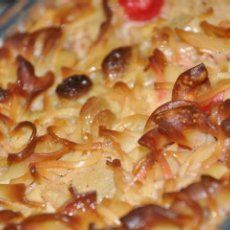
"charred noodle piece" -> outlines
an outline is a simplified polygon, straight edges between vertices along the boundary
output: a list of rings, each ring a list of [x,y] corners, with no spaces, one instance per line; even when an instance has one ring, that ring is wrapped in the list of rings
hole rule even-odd
[[[158,85],[158,86],[162,86],[164,87],[158,87],[158,97],[160,101],[163,99],[164,99],[165,95],[164,91],[162,91],[166,85],[165,83],[166,83],[164,74],[164,70],[167,65],[167,59],[163,52],[159,49],[157,48],[155,49],[154,49],[153,53],[149,58],[149,63],[145,70],[148,70],[150,67],[155,73],[156,77],[154,85],[154,88],[157,89],[157,83]]]
[[[160,132],[158,128],[154,128],[142,136],[138,141],[139,144],[146,147],[150,150],[150,152],[146,157],[144,160],[140,161],[137,167],[135,178],[135,181],[142,181],[146,176],[147,171],[151,168],[154,163],[157,162],[159,163],[162,169],[164,175],[166,179],[169,179],[173,177],[173,174],[169,164],[168,163],[164,155],[163,154],[163,148],[167,146],[168,145],[173,143],[173,140],[172,140]]]
[[[169,208],[165,208],[157,205],[151,204],[131,210],[128,214],[121,218],[122,226],[126,229],[131,230],[133,229],[138,230],[138,229],[142,230],[149,229],[158,225],[169,224],[175,225],[179,227],[190,226],[197,228],[207,217],[207,208],[211,209],[216,207],[216,202],[215,198],[217,194],[222,188],[226,186],[221,180],[217,180],[213,177],[204,175],[199,182],[194,183],[184,188],[177,192],[167,193],[164,195],[164,199],[170,199],[171,206]],[[182,210],[177,206],[178,202],[183,202],[193,211],[190,215],[186,214],[186,207],[182,206],[183,208]],[[206,200],[206,206],[202,205],[204,200]],[[227,185],[227,189],[229,189],[229,185]]]
[[[177,192],[168,193],[164,194],[165,199],[166,198],[171,198],[172,200],[171,209],[178,213],[184,214],[182,213],[180,209],[179,210],[177,205],[180,201],[181,202],[185,203],[193,212],[193,219],[195,223],[192,223],[198,226],[205,220],[205,211],[207,208],[210,209],[215,209],[216,207],[215,199],[214,199],[216,194],[221,187],[221,182],[210,176],[204,176],[206,175],[202,176],[200,181],[187,186],[188,187],[184,188]],[[208,206],[206,207],[202,206],[202,203],[203,199],[207,201],[206,205]]]
[[[136,182],[141,182],[146,179],[147,174],[148,172],[152,167],[155,162],[156,158],[150,151],[143,159],[142,159],[138,162],[133,171],[135,177],[133,181]]]
[[[105,79],[111,81],[115,80],[122,76],[122,75],[124,72],[129,60],[131,56],[132,48],[128,46],[124,47],[119,47],[111,51],[104,59],[102,63],[102,70],[105,76]]]
[[[161,207],[157,205],[151,204],[152,205],[147,205],[142,207],[136,208],[120,219],[122,223],[123,226],[128,230],[146,230],[158,225],[159,224],[171,224],[175,226],[182,227],[184,224],[188,219],[188,217],[184,215],[177,214],[177,213],[171,210]]]
[[[178,101],[174,101],[166,103],[158,107],[150,116],[147,121],[145,126],[145,130],[150,130],[155,124],[154,120],[152,118],[153,114],[156,114],[164,112],[170,110],[180,107],[190,105],[194,105],[194,102],[180,100]]]
[[[197,104],[189,101],[173,101],[162,105],[152,113],[147,123],[152,122],[156,123],[157,127],[149,131],[142,136],[138,141],[139,144],[146,147],[152,151],[148,155],[139,169],[136,178],[140,177],[139,175],[142,174],[141,178],[145,178],[145,175],[148,169],[151,168],[155,161],[159,162],[162,168],[162,170],[166,179],[172,178],[173,174],[171,169],[168,163],[163,154],[163,150],[166,146],[175,142],[182,146],[189,148],[193,148],[189,142],[184,134],[184,130],[199,129],[206,133],[208,133],[214,136],[218,135],[217,129],[211,122],[205,113],[201,111]]]
[[[96,209],[96,205],[97,195],[96,191],[89,192],[85,193],[78,193],[75,188],[71,187],[70,186],[69,190],[73,197],[74,198],[70,201],[60,209],[60,212],[63,214],[70,216],[76,215],[77,212],[85,212],[89,210],[94,210]]]
[[[213,35],[219,37],[226,38],[230,38],[230,30],[229,26],[228,28],[217,26],[211,24],[206,21],[202,21],[200,24],[200,26],[207,35]]]
[[[146,147],[150,149],[150,151],[145,158],[140,161],[137,165],[135,169],[135,177],[134,182],[138,182],[136,181],[142,182],[146,177],[147,173],[152,167],[155,162],[159,163],[162,169],[163,174],[165,178],[165,179],[169,179],[173,177],[173,174],[170,166],[165,157],[163,153],[163,148],[168,145],[173,143],[174,142],[165,136],[165,135],[161,134],[157,128],[151,130],[142,136],[138,141],[139,144]]]
[[[57,86],[56,91],[56,92],[58,95],[60,97],[68,99],[75,99],[80,97],[88,92],[91,88],[93,84],[89,77],[85,75],[73,75],[64,80],[64,81]]]
[[[55,128],[51,126],[47,128],[47,131],[50,136],[58,142],[71,149],[74,149],[76,146],[78,144],[67,139],[63,138],[60,137],[55,134],[53,129]]]
[[[164,54],[160,49],[156,48],[157,49],[154,49],[152,56],[149,57],[149,66],[146,68],[150,67],[154,70],[157,76],[157,81],[162,82],[164,82],[164,74],[163,74],[165,66],[167,65],[167,60]]]
[[[171,141],[160,132],[158,128],[154,128],[156,129],[153,129],[144,134],[138,141],[139,144],[148,148],[152,150],[159,150],[163,148],[165,146],[173,142]]]
[[[62,29],[59,27],[46,27],[48,28],[43,28],[34,32],[30,33],[20,33],[13,35],[5,40],[5,47],[12,49],[18,53],[19,53],[26,56],[24,57],[31,57],[31,55],[35,55],[36,44],[38,41],[41,42],[42,46],[41,47],[41,51],[40,55],[43,56],[47,55],[51,50],[55,47],[62,36]],[[42,41],[38,40],[42,39]]]
[[[106,161],[106,165],[107,165],[114,168],[121,168],[121,163],[120,159],[115,159],[111,160],[112,161],[108,160]]]
[[[31,155],[29,159],[27,160],[31,163],[40,163],[38,162],[57,160],[59,159],[66,154],[71,150],[70,146],[67,147],[63,142],[63,141],[56,137],[53,133],[53,135],[48,134],[50,135],[45,135],[37,137],[36,140],[37,144],[40,144],[46,142],[44,141],[48,141],[53,142],[54,139],[54,144],[58,143],[58,142],[63,145],[59,150],[55,150],[50,152],[36,152],[36,154]],[[55,142],[56,141],[56,143]]]
[[[50,87],[51,87],[54,82],[54,75],[52,72],[48,72],[42,77],[37,77],[35,74],[35,70],[33,65],[27,60],[23,57],[19,55],[17,58],[18,64],[17,77],[17,81],[16,86],[12,88],[12,93],[15,93],[15,87],[16,89],[17,93],[21,95],[26,98],[27,102],[27,107],[29,107],[32,102],[34,98],[46,90]]]
[[[101,24],[99,34],[97,40],[96,38],[96,43],[102,40],[104,36],[110,27],[112,20],[113,14],[111,9],[109,5],[109,0],[102,0],[102,5],[104,13],[106,18],[104,22]]]
[[[211,88],[210,82],[208,76],[208,72],[204,64],[202,63],[180,74],[176,81],[173,88],[172,95],[172,99],[173,101],[178,100],[182,100],[195,101],[197,97],[198,96],[202,94]]]
[[[189,129],[199,129],[204,132],[216,136],[217,132],[216,128],[211,122],[208,117],[205,113],[201,111],[198,105],[194,103],[186,101],[172,101],[174,102],[169,102],[161,106],[152,113],[149,119],[156,123],[160,132],[168,137],[172,140],[182,145],[186,143],[186,139],[183,134],[183,131]]]
[[[20,129],[26,127],[30,128],[32,131],[29,141],[27,145],[21,152],[17,153],[9,153],[7,159],[8,163],[10,164],[20,162],[29,157],[32,155],[36,146],[37,140],[36,135],[37,131],[36,126],[31,122],[27,121],[19,123],[16,127],[15,126],[14,132],[16,132]]]

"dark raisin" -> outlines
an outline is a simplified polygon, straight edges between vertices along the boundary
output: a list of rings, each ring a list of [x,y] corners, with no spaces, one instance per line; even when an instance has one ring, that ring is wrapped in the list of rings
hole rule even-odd
[[[85,94],[89,91],[92,86],[92,81],[85,75],[74,75],[70,77],[69,77],[57,86],[56,92],[58,95],[58,96],[69,99],[73,99],[78,98]]]
[[[105,58],[102,63],[102,70],[105,75],[105,77],[109,79],[109,80],[113,80],[119,76],[124,72],[126,66],[131,55],[131,47],[120,47],[111,51]]]
[[[221,126],[227,136],[230,137],[230,118],[228,118],[226,119],[221,122]]]
[[[8,90],[7,90],[0,88],[0,103],[6,102],[9,98],[10,95]]]

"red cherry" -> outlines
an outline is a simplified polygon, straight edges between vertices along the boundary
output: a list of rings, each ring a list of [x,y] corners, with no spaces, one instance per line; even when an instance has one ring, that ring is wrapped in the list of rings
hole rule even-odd
[[[144,21],[149,20],[155,17],[159,14],[162,7],[164,3],[164,0],[119,0],[120,5],[124,8],[124,10],[129,18],[132,20],[139,21]]]

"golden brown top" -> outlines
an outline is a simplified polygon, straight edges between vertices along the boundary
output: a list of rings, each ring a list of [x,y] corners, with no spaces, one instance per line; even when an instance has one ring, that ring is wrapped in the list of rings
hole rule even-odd
[[[229,0],[192,1],[182,0],[166,0],[159,16],[153,20],[138,23],[129,20],[116,0],[78,0],[72,1],[59,0],[41,4],[32,10],[28,20],[20,27],[20,31],[6,38],[0,50],[0,225],[6,229],[141,229],[215,229],[230,212],[230,182],[229,177],[230,157],[230,35]]]

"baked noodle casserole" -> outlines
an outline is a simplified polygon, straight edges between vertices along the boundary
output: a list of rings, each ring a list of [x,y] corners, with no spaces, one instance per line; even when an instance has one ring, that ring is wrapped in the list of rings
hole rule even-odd
[[[166,229],[218,229],[220,225],[230,213],[230,0],[55,0],[42,2],[34,7],[24,22],[17,26],[10,35],[3,39],[0,49],[0,228],[7,230],[73,229],[80,230],[133,230]]]

